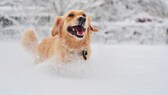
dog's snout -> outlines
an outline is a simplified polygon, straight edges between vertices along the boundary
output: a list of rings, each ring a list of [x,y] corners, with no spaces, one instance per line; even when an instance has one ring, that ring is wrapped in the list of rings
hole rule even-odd
[[[86,18],[84,17],[79,17],[78,20],[80,24],[83,24],[86,20]]]

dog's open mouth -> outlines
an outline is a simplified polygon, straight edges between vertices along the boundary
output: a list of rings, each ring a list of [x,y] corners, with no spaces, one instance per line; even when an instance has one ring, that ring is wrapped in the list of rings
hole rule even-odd
[[[82,38],[84,35],[85,29],[82,25],[78,25],[76,26],[72,26],[68,27],[67,31],[73,35],[79,38]]]

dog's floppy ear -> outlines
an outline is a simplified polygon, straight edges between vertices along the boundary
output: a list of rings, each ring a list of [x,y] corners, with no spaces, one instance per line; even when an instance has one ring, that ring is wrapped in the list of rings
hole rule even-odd
[[[92,26],[90,17],[88,17],[89,21],[89,27],[91,31],[96,32],[98,31],[97,27],[93,26]]]
[[[91,31],[95,32],[99,32],[98,31],[97,27],[90,25],[90,27]]]
[[[53,36],[57,35],[60,30],[62,26],[62,20],[61,16],[57,16],[55,22],[55,23],[52,30],[52,36]]]

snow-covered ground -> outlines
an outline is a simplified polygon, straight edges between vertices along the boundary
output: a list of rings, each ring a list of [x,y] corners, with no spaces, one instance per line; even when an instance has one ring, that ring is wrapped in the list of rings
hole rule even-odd
[[[136,45],[102,45],[96,44],[92,45],[92,54],[90,62],[88,64],[84,63],[80,63],[65,67],[64,69],[74,69],[70,72],[65,70],[60,71],[56,71],[49,66],[50,62],[46,62],[42,64],[33,64],[33,57],[25,52],[22,48],[19,43],[13,42],[1,42],[0,45],[0,95],[168,95],[168,75],[167,77],[168,71],[168,46],[148,46],[142,45],[144,46]],[[79,66],[81,70],[76,70]]]

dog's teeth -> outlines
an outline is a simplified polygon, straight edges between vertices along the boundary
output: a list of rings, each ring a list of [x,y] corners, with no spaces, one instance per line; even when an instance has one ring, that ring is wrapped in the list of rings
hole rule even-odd
[[[74,27],[72,30],[75,31]]]

